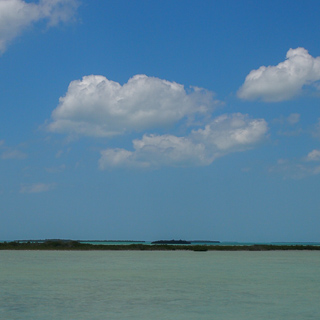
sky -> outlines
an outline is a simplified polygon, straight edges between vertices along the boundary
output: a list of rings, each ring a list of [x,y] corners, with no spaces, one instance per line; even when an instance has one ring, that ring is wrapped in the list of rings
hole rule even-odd
[[[319,1],[231,0],[222,1],[168,0],[157,1],[53,0],[0,0],[0,240],[65,238],[70,239],[148,240],[169,239],[210,240],[247,242],[320,242],[320,38]]]

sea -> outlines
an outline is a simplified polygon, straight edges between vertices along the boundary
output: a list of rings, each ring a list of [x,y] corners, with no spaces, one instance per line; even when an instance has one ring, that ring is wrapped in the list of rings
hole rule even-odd
[[[204,252],[184,251],[0,251],[0,320],[7,320],[126,320],[281,320],[320,320],[320,251],[208,251]]]

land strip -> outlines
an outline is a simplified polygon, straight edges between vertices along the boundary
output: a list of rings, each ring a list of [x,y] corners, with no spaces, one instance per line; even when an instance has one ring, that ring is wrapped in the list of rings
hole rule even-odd
[[[151,245],[139,243],[137,244],[119,244],[114,245],[98,244],[92,245],[94,244],[81,243],[77,241],[53,240],[42,242],[22,242],[16,241],[0,243],[0,250],[62,250],[85,251],[110,250],[115,251],[128,251],[132,250],[141,251],[171,251],[178,250],[202,252],[205,251],[264,251],[287,250],[320,250],[320,246],[314,245],[270,245],[266,244],[240,245]]]

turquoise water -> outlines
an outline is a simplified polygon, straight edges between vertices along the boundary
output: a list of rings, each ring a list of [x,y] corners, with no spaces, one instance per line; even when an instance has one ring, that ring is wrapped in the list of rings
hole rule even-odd
[[[9,320],[37,320],[50,319],[54,320],[73,319],[110,319],[195,320],[207,319],[226,320],[259,320],[284,319],[293,320],[320,319],[319,299],[320,295],[320,252],[303,251],[247,252],[186,252],[96,251],[83,252],[41,251],[0,251],[0,319]]]

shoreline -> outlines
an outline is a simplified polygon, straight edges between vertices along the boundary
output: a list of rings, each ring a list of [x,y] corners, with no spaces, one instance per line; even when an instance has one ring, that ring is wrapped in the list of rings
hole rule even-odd
[[[42,243],[14,242],[16,241],[0,243],[0,250],[47,250],[70,251],[146,251],[193,251],[197,252],[214,251],[280,251],[297,250],[301,251],[310,250],[315,251],[320,250],[320,245],[289,245],[263,244],[241,245],[225,245],[221,246],[213,245],[203,245],[199,244],[193,245],[187,245],[181,244],[177,245],[165,244],[154,244],[150,245],[141,243],[131,244],[112,244],[114,245],[98,244],[95,245],[86,243],[81,243],[77,241],[63,241],[58,240],[54,241],[47,241]]]

